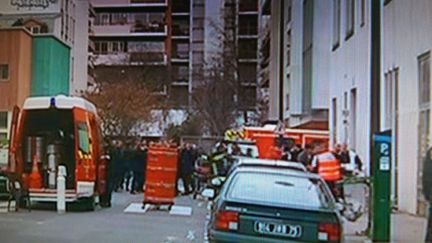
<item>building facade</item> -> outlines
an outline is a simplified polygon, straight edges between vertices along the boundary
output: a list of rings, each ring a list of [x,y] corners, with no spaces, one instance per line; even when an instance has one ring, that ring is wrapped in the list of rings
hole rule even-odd
[[[339,143],[347,143],[350,148],[356,151],[364,162],[369,161],[369,146],[370,132],[369,121],[370,113],[370,22],[370,1],[339,0],[327,1],[299,0],[286,0],[284,1],[270,1],[271,9],[270,57],[269,68],[270,97],[269,118],[284,121],[291,128],[321,129],[330,130],[332,144]],[[369,171],[367,162],[364,170]]]
[[[204,63],[204,34],[205,0],[178,1],[158,0],[141,1],[135,0],[111,1],[107,0],[91,0],[96,14],[94,25],[94,33],[92,33],[91,38],[95,45],[94,60],[96,75],[96,81],[104,81],[101,74],[108,69],[116,69],[120,72],[126,68],[131,72],[140,72],[144,69],[160,70],[160,80],[157,88],[162,95],[170,99],[170,105],[177,109],[184,109],[190,106],[192,91],[195,83],[199,82]],[[165,76],[161,74],[170,74]]]
[[[89,48],[88,38],[89,28],[91,23],[88,12],[92,9],[88,0],[68,0],[46,1],[20,1],[6,0],[0,2],[0,26],[6,27],[15,26],[25,26],[28,30],[34,34],[52,34],[71,47],[71,66],[70,70],[71,74],[69,93],[75,94],[87,89],[88,83],[92,81],[89,69],[87,48]]]
[[[319,1],[294,1],[296,0],[272,1],[266,0],[260,5],[264,8],[270,5],[271,10],[269,29],[270,27],[270,41],[269,82],[269,119],[284,121],[289,127],[296,128],[328,129],[328,105],[330,74],[329,62],[321,62],[330,59],[330,35],[329,31],[330,25],[330,20],[327,16],[331,10],[331,6],[327,2]]]
[[[422,192],[422,185],[423,167],[422,163],[427,150],[430,146],[431,127],[430,123],[431,119],[430,104],[431,83],[430,70],[431,66],[430,55],[432,47],[432,35],[430,22],[432,21],[432,2],[425,0],[406,1],[400,0],[385,0],[383,8],[383,77],[381,87],[382,94],[381,117],[381,130],[392,130],[394,151],[393,170],[393,189],[396,206],[402,211],[425,216],[427,208]]]
[[[33,46],[31,33],[25,29],[19,28],[10,28],[6,29],[0,29],[0,43],[3,48],[0,49],[0,142],[9,139],[9,130],[12,117],[12,112],[15,105],[24,103],[25,98],[29,96],[31,92],[32,66],[32,52]]]

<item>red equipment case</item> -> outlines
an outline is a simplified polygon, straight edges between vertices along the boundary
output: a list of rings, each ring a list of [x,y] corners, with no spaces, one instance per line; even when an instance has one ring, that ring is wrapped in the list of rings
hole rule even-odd
[[[146,187],[143,204],[166,205],[173,205],[177,192],[177,181],[178,161],[179,153],[177,147],[170,147],[163,145],[154,145],[149,148],[146,175]]]

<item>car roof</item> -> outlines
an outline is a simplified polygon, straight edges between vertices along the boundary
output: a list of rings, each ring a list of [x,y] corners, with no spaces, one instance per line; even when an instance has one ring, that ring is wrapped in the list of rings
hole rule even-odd
[[[277,174],[291,176],[301,177],[311,179],[322,179],[319,175],[305,171],[291,170],[281,170],[278,168],[273,167],[251,166],[241,167],[241,166],[237,168],[236,169],[233,173],[241,173],[245,172],[260,173],[264,173]]]
[[[269,167],[273,167],[288,168],[295,169],[303,171],[306,171],[306,167],[302,164],[303,163],[290,161],[276,160],[266,159],[254,158],[242,156],[236,156],[233,158],[238,159],[237,166],[245,166],[243,165],[251,166],[255,166],[253,165],[264,167],[268,166]]]

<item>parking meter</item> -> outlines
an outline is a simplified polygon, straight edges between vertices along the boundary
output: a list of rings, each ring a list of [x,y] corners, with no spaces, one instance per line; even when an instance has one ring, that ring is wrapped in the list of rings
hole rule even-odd
[[[373,205],[372,240],[375,242],[389,242],[391,233],[390,231],[391,225],[391,201],[390,197],[391,191],[391,135],[390,130],[386,132],[376,133],[373,137],[374,141],[373,176]]]

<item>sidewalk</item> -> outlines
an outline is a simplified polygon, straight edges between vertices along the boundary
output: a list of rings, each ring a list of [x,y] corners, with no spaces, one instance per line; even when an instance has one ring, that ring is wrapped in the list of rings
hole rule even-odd
[[[398,243],[403,243],[410,242],[417,243],[424,242],[424,239],[427,221],[425,218],[410,215],[403,213],[393,213],[392,216],[391,242]],[[366,236],[358,236],[358,232],[359,233],[366,229],[367,223],[367,218],[368,217],[364,216],[354,223],[346,222],[345,225],[345,241],[358,243],[363,242],[371,242]]]
[[[420,243],[424,242],[425,231],[427,222],[426,218],[419,217],[400,212],[392,213],[391,221],[391,242],[404,243]],[[349,222],[345,222],[344,227],[345,242],[371,242],[364,234],[364,232],[367,228],[368,217],[366,213],[354,223]],[[367,191],[363,185],[350,185],[345,188],[347,198],[352,198],[364,205],[364,212],[368,212],[367,206],[368,204],[367,199]]]

